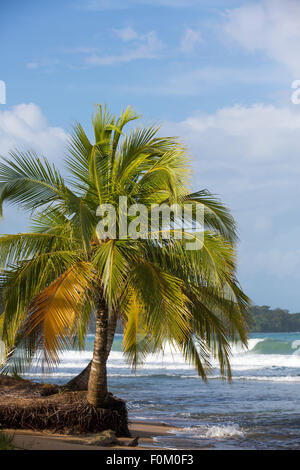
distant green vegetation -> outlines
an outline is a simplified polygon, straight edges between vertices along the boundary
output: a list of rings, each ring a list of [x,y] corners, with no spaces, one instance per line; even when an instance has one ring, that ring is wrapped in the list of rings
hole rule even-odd
[[[278,308],[271,310],[269,306],[264,305],[262,306],[253,306],[251,315],[253,322],[250,332],[300,332],[300,313],[292,314],[287,310]]]
[[[291,314],[288,310],[278,308],[272,309],[268,306],[265,305],[261,306],[253,306],[251,312],[252,322],[250,332],[300,332],[300,313]],[[89,333],[94,333],[95,329],[95,321],[93,317],[90,324]],[[123,333],[122,323],[118,323],[116,333]]]

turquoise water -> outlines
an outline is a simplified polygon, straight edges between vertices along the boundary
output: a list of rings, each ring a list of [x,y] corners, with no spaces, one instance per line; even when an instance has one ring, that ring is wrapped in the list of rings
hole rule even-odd
[[[186,365],[179,354],[166,350],[164,356],[150,356],[142,369],[133,374],[122,357],[122,336],[117,334],[108,364],[109,387],[112,392],[127,401],[130,419],[162,421],[172,425],[180,426],[180,430],[175,430],[166,437],[157,438],[156,444],[168,448],[198,448],[209,445],[216,448],[279,449],[300,449],[300,333],[262,333],[251,335],[247,352],[239,346],[234,346],[231,361],[233,372],[233,382],[229,384],[221,380],[217,364],[213,369],[208,384],[203,383],[192,368]],[[91,357],[93,345],[93,335],[87,338],[85,352],[69,351],[62,355],[60,367],[51,375],[41,375],[40,369],[36,368],[28,374],[32,379],[58,383],[64,383],[83,369]]]

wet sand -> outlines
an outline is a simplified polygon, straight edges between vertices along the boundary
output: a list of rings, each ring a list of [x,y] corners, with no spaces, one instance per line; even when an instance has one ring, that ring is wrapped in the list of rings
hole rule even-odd
[[[27,450],[112,450],[116,449],[125,450],[139,450],[160,449],[156,446],[153,437],[167,435],[174,427],[168,426],[162,423],[131,422],[129,426],[132,438],[118,438],[120,444],[103,446],[89,445],[82,443],[78,443],[79,440],[84,439],[84,435],[65,435],[46,432],[36,432],[28,430],[4,430],[7,432],[14,435],[13,445],[18,449]],[[128,446],[132,439],[139,436],[139,441],[138,446],[134,447]]]

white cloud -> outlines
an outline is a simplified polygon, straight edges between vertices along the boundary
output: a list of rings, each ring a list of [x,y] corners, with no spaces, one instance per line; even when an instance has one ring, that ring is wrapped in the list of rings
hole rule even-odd
[[[184,52],[191,52],[195,49],[196,45],[203,43],[203,40],[200,31],[191,29],[191,28],[186,29],[186,30],[181,42],[181,50]]]
[[[255,3],[250,3],[234,9],[227,11],[225,23],[223,29],[228,36],[250,52],[259,51],[264,53],[272,59],[285,66],[294,74],[300,74],[300,30],[299,26],[300,12],[300,2],[297,0],[262,0],[261,2]]]
[[[33,70],[39,68],[47,68],[47,69],[51,68],[60,64],[62,62],[58,59],[54,58],[49,59],[47,58],[43,58],[43,59],[36,61],[31,61],[27,63],[26,62],[26,67]]]
[[[66,142],[68,135],[61,127],[53,127],[49,125],[46,118],[39,107],[33,103],[27,104],[20,104],[9,110],[0,111],[0,156],[8,156],[9,150],[34,150],[40,155],[46,156],[50,161],[54,161],[57,165],[62,167],[62,162],[64,154]],[[22,211],[8,205],[4,209],[4,220],[0,220],[0,233],[14,233],[23,231],[29,224],[29,220],[26,214]]]
[[[121,85],[117,88],[120,92],[138,94],[154,95],[195,96],[205,93],[205,90],[215,90],[225,89],[229,86],[234,87],[238,84],[264,85],[279,84],[286,84],[286,79],[285,74],[278,73],[278,69],[274,70],[269,67],[261,67],[256,69],[218,66],[206,66],[189,70],[177,71],[163,77],[159,76],[156,82],[147,82],[142,85],[137,84]],[[294,90],[291,89],[290,96]]]
[[[254,266],[253,265],[254,270],[258,270],[267,272],[269,276],[274,276],[274,275],[280,279],[285,279],[290,276],[299,279],[300,261],[300,250],[295,247],[294,246],[294,250],[290,250],[288,246],[284,247],[280,246],[281,247],[272,247],[264,251],[260,251],[254,256],[253,260]]]
[[[193,156],[194,178],[194,187],[198,189],[205,187],[222,198],[233,211],[238,223],[240,239],[240,270],[241,278],[247,286],[254,285],[248,293],[256,302],[283,305],[291,305],[293,298],[296,305],[295,289],[300,279],[299,223],[300,179],[300,107],[282,108],[257,104],[249,107],[235,106],[221,109],[211,114],[196,114],[178,123],[170,122],[162,129],[165,134],[184,136],[184,140]],[[266,289],[275,291],[282,281],[282,289],[269,298],[258,285],[259,278]]]
[[[130,27],[125,27],[127,28],[115,29],[114,28],[114,32],[122,41],[126,42],[131,41],[138,38],[138,34],[137,33],[134,29]]]
[[[143,35],[137,36],[136,45],[132,49],[128,50],[128,48],[122,53],[118,55],[102,56],[98,54],[93,54],[87,57],[86,60],[87,64],[99,66],[112,65],[120,63],[130,62],[134,60],[141,59],[151,59],[158,58],[164,46],[163,42],[158,38],[155,31],[151,31]],[[123,38],[125,38],[123,30]],[[127,32],[127,38],[128,36],[128,30]]]
[[[62,128],[49,126],[46,118],[39,107],[33,103],[27,104],[20,104],[9,110],[0,111],[0,155],[6,156],[11,149],[33,149],[51,159],[60,162],[62,158],[67,137],[67,133]]]
[[[257,104],[250,107],[236,106],[220,109],[213,114],[196,114],[179,123],[168,124],[176,135],[182,135],[188,144],[194,150],[196,170],[204,171],[214,191],[222,192],[235,201],[234,205],[238,207],[240,199],[235,199],[237,194],[245,194],[249,191],[269,188],[271,192],[275,190],[293,188],[298,192],[298,180],[300,173],[300,148],[299,144],[300,130],[300,109],[295,106],[295,110],[288,108],[279,108],[269,105]],[[252,197],[246,202],[252,208]],[[283,205],[284,198],[280,201]]]

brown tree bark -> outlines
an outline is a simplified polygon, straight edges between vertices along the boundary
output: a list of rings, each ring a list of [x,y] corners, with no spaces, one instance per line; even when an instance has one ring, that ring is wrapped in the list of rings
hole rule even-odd
[[[106,366],[107,360],[107,349],[108,327],[108,309],[101,292],[99,294],[97,301],[96,326],[94,348],[89,377],[87,399],[90,404],[96,407],[100,407],[105,405],[108,397],[107,380],[107,370]]]
[[[112,311],[110,317],[108,327],[107,343],[107,347],[106,351],[107,355],[107,361],[111,350],[114,339],[115,334],[117,325],[117,316],[116,312]]]
[[[84,391],[88,389],[88,385],[91,366],[92,361],[91,360],[84,370],[79,374],[71,379],[64,387],[65,388],[72,391]],[[107,359],[108,359],[112,346],[115,334],[117,323],[117,315],[114,311],[110,317],[108,326],[107,341],[107,346],[106,350],[107,354]]]

